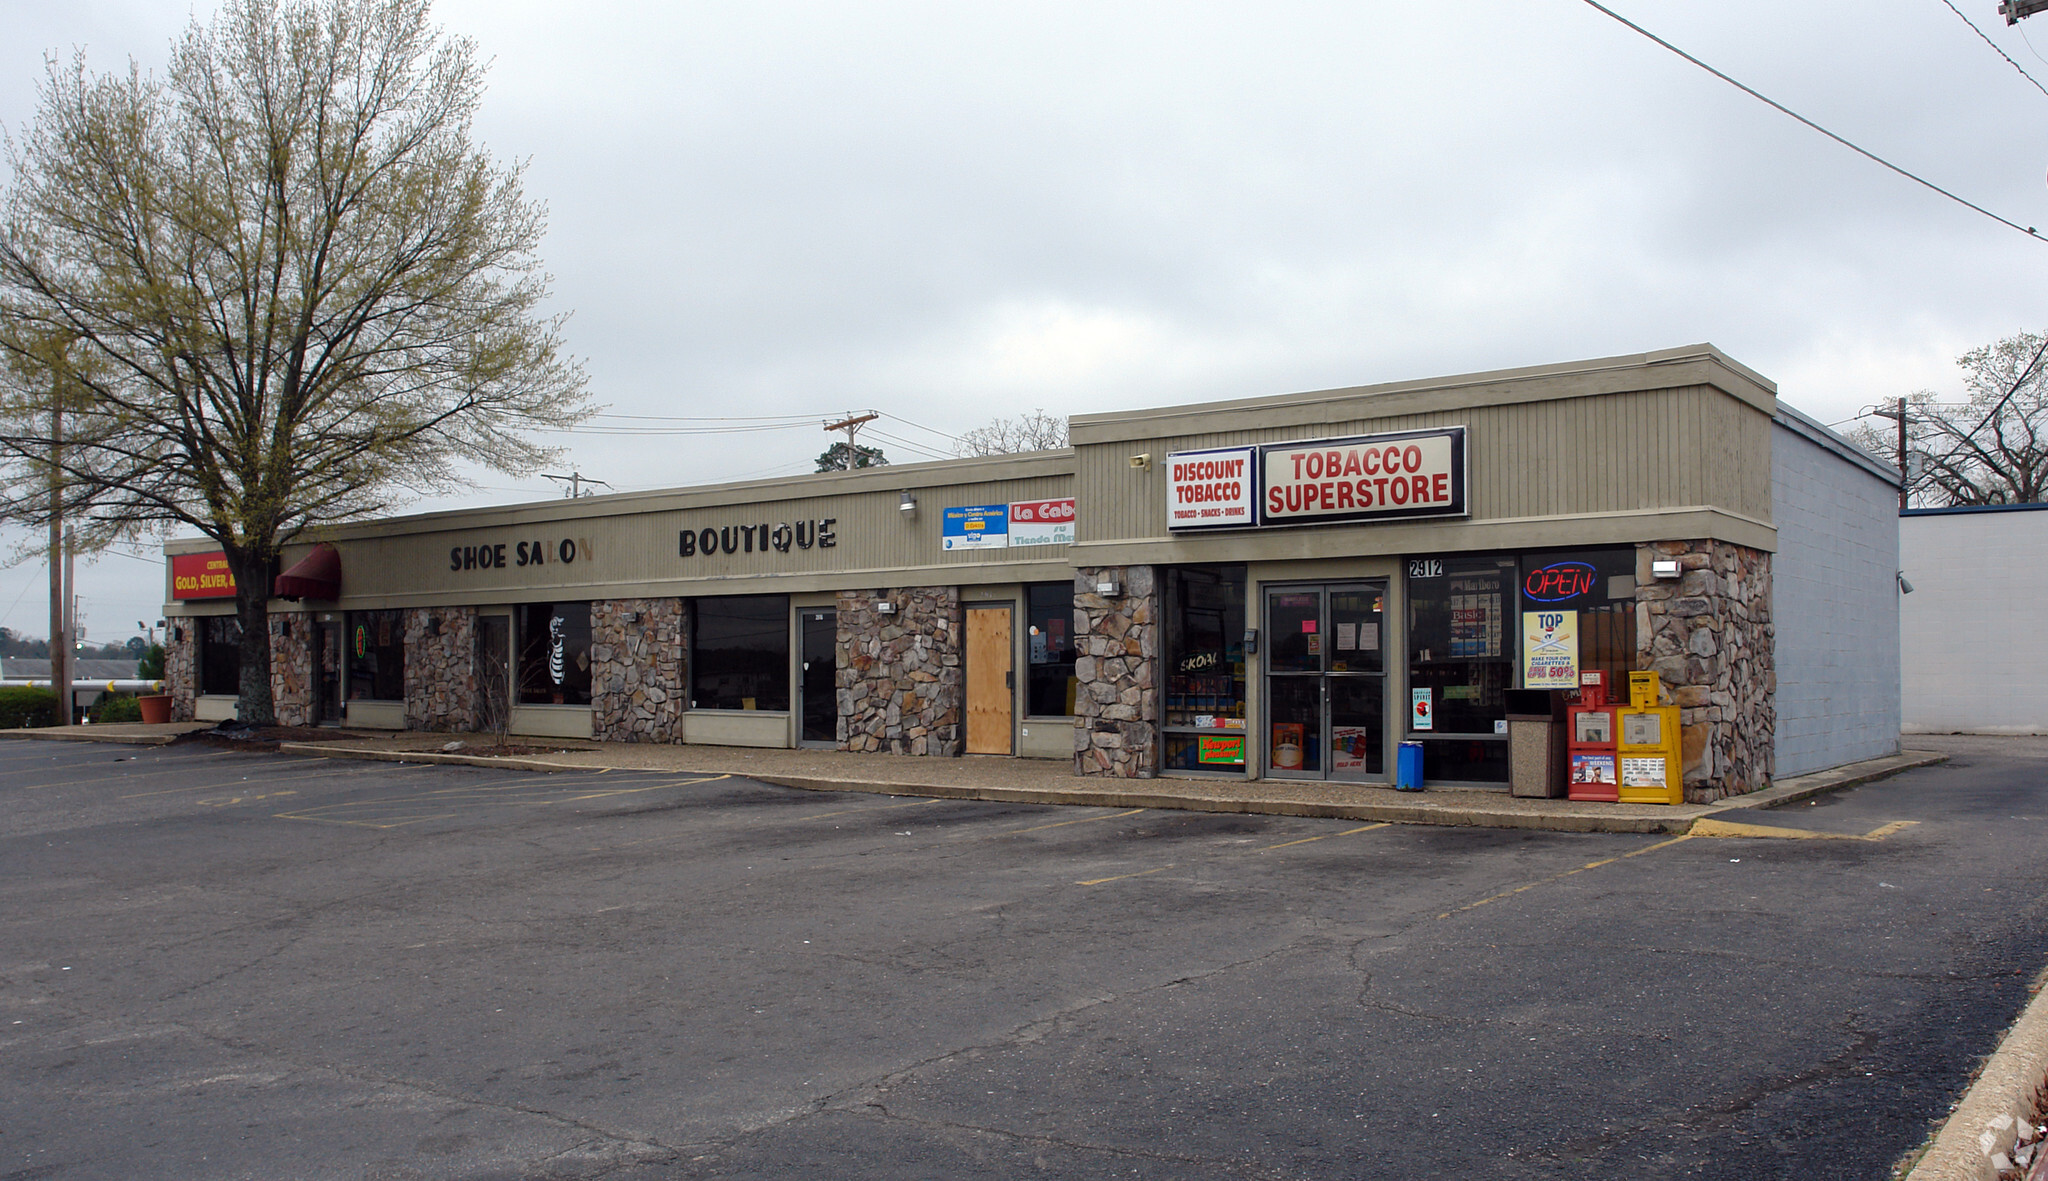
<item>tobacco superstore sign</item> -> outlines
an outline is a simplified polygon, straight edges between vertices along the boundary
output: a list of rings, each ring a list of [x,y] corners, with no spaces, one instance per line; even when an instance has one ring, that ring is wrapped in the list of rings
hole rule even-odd
[[[1469,515],[1466,430],[1463,426],[1171,454],[1168,458],[1168,525],[1174,531],[1226,528],[1269,527]]]

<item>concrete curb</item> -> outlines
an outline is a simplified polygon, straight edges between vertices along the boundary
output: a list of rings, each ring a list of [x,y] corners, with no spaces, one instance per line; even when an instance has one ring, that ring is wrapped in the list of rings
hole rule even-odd
[[[66,742],[90,742],[127,745],[162,746],[175,742],[182,735],[176,733],[162,734],[110,733],[96,732],[104,727],[72,726],[74,727],[0,730],[0,738]]]
[[[1805,800],[1840,789],[1885,779],[1908,770],[1947,762],[1950,756],[1937,752],[1902,750],[1901,754],[1869,760],[1783,780],[1765,791],[1718,802],[1699,818],[1705,819],[1723,812],[1773,808]]]
[[[1995,1181],[2016,1138],[2019,1127],[2038,1116],[2043,1088],[2048,1085],[2048,989],[2037,993],[1982,1068],[1978,1076],[1904,1181]]]
[[[1579,813],[1498,813],[1471,808],[1422,802],[1410,805],[1342,803],[1284,798],[1252,799],[1186,795],[1158,790],[993,788],[946,785],[874,783],[746,771],[745,778],[803,790],[870,792],[939,798],[1094,807],[1111,807],[1290,816],[1426,825],[1578,832],[1680,833],[1693,822],[1692,816],[1602,816]]]
[[[279,753],[319,757],[400,763],[458,765],[547,772],[570,772],[603,773],[611,768],[549,762],[528,757],[493,757],[441,752],[380,751],[355,747],[338,747],[304,743],[279,743]]]

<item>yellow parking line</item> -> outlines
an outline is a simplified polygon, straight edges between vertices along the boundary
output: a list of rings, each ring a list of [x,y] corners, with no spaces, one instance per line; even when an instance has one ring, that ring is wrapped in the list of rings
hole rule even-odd
[[[344,819],[315,815],[308,813],[287,813],[273,814],[277,818],[377,829],[390,829],[430,820],[452,818],[457,813],[448,813],[416,817],[385,823]]]
[[[920,806],[942,802],[946,797],[920,798],[906,803],[846,809],[820,814],[814,814],[797,818],[804,821],[821,819],[847,815]]]
[[[1346,830],[1339,832],[1304,838],[1264,847],[1257,851],[1268,851],[1335,837],[1353,834],[1391,826],[1391,822],[1380,822]]]
[[[1623,860],[1643,855],[1692,839],[1691,834],[1687,834],[1618,856],[1597,861],[1467,904],[1436,916],[1441,919],[1520,894],[1539,886]]]
[[[1703,818],[1692,823],[1688,836],[1714,838],[1770,838],[1775,839],[1881,841],[1899,831],[1919,823],[1915,821],[1895,821],[1860,835],[1751,824]]]
[[[1143,807],[1116,814],[1084,818],[1012,830],[1007,833],[997,835],[1012,835],[1040,831],[1070,825],[1131,816],[1148,810]]]
[[[1151,875],[1175,867],[1170,864],[1149,870],[1127,874],[1095,879],[1079,881],[1074,884],[1085,886],[1089,886]]]

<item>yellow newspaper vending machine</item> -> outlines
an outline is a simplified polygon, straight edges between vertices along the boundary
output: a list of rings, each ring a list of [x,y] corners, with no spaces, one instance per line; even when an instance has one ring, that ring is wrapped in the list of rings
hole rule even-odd
[[[1683,803],[1683,768],[1679,706],[1659,704],[1663,695],[1660,676],[1652,670],[1629,673],[1629,705],[1619,709],[1616,754],[1619,775],[1618,802],[1678,805]]]

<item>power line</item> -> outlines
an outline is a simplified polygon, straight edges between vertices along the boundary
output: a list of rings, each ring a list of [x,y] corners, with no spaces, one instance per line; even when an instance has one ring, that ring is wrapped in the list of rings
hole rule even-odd
[[[2048,88],[2044,86],[2024,69],[1999,46],[1994,42],[1950,0],[1940,1],[1976,33],[1978,37],[2032,84],[2045,95],[2048,95]]]
[[[1953,201],[2037,240],[2046,241],[2033,227],[2023,226],[1972,202],[1883,158],[1826,128],[1721,71],[1594,0],[1583,0],[1587,5],[1696,66],[1793,119],[1891,171]]]

